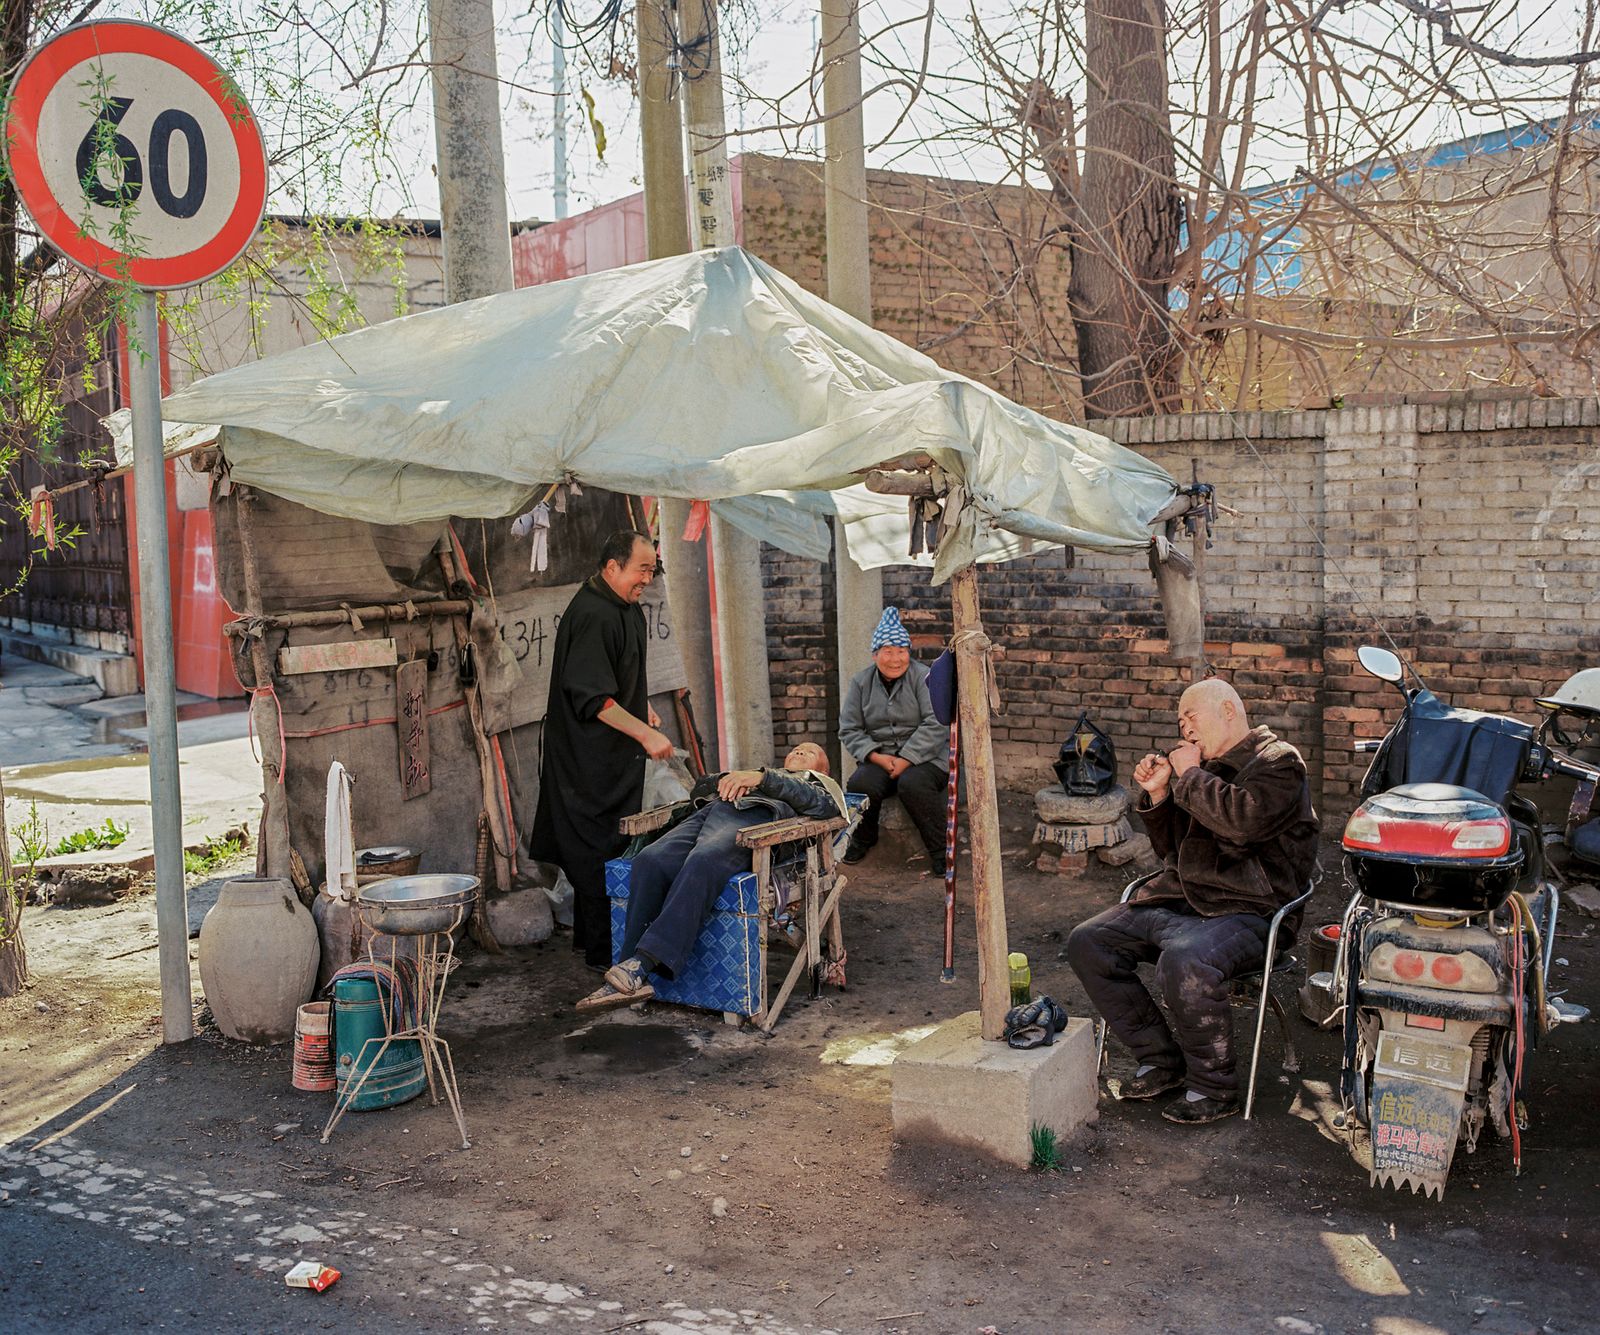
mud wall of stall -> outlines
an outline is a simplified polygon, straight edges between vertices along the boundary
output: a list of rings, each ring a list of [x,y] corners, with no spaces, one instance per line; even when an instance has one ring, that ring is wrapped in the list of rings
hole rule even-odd
[[[276,669],[270,686],[282,724],[290,842],[318,885],[323,881],[327,771],[338,760],[352,776],[352,815],[356,846],[403,845],[421,852],[423,872],[473,871],[484,790],[463,684],[463,671],[477,674],[488,738],[507,792],[517,841],[525,848],[538,800],[541,735],[556,628],[577,586],[595,570],[595,556],[608,533],[641,524],[639,500],[587,489],[553,498],[546,549],[539,560],[531,534],[516,535],[511,518],[402,526],[373,525],[328,516],[262,493],[249,493],[251,539],[266,616],[410,603],[416,615],[346,619],[338,625],[266,629],[266,645]],[[670,692],[684,684],[660,580],[644,601],[650,633],[649,686],[665,730],[677,741]],[[240,488],[213,488],[219,580],[231,608],[246,607]],[[396,679],[401,666],[409,663],[426,684],[409,717],[426,717],[427,791],[407,796],[402,729],[410,724]],[[447,597],[471,601],[471,617],[458,619],[470,649],[458,648],[455,618],[429,616],[427,607]],[[234,667],[246,689],[257,686],[249,653],[231,636]],[[440,551],[453,551],[473,582],[447,587]]]

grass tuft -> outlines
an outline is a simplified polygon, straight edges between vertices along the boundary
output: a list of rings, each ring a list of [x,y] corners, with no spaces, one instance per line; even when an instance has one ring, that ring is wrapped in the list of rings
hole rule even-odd
[[[1035,1122],[1030,1127],[1029,1133],[1032,1151],[1030,1167],[1040,1172],[1061,1172],[1064,1166],[1060,1146],[1055,1129]]]

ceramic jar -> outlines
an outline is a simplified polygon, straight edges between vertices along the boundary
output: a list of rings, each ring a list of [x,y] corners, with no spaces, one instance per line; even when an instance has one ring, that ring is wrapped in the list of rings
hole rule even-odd
[[[293,1035],[298,1007],[313,997],[319,960],[318,930],[311,914],[300,902],[290,882],[276,878],[240,878],[226,882],[214,907],[206,914],[199,937],[199,967],[204,995],[219,1029],[228,1037],[254,1043],[287,1042]]]

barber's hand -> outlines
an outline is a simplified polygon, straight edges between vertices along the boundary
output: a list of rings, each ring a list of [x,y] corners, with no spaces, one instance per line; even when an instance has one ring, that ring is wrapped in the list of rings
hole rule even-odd
[[[1185,742],[1174,749],[1169,756],[1172,772],[1179,777],[1188,770],[1200,764],[1203,758],[1200,748],[1193,743]]]
[[[657,711],[647,703],[647,712],[646,721],[652,729],[659,729],[662,721]]]
[[[1134,771],[1134,780],[1150,797],[1153,804],[1158,804],[1166,799],[1173,774],[1173,769],[1166,756],[1153,752],[1145,755],[1137,764]]]
[[[733,802],[753,791],[759,784],[762,776],[759,770],[747,770],[745,771],[732,771],[724,775],[718,783],[718,795],[722,800]]]
[[[639,740],[649,758],[657,760],[667,760],[672,756],[674,747],[670,739],[653,727],[648,727]]]

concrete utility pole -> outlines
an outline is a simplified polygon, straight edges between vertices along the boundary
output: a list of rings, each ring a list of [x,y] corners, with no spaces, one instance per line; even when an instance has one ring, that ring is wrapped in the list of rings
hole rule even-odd
[[[664,0],[636,0],[636,22],[647,249],[651,260],[687,253],[691,248],[684,178],[683,124],[669,63],[672,55],[670,20]],[[681,538],[690,513],[690,502],[680,499],[660,498],[660,536],[673,624],[698,724],[712,768],[719,750],[708,566],[710,536],[688,543]]]
[[[717,631],[721,662],[723,717],[722,757],[726,768],[765,765],[772,760],[772,717],[760,544],[725,521],[714,517],[711,523],[717,598]],[[715,0],[684,0],[680,5],[679,46],[695,53],[686,57],[683,71],[695,241],[700,249],[734,244],[735,234],[721,82],[720,48]]]
[[[558,221],[568,216],[567,144],[566,122],[567,110],[566,85],[565,27],[561,9],[557,5],[550,10],[552,41],[552,81],[554,90],[553,107],[552,145],[554,173],[553,190],[553,215]]]
[[[858,0],[821,0],[821,50],[824,62],[823,87],[826,153],[824,173],[828,301],[866,324],[871,325],[870,257],[864,141]],[[870,661],[869,644],[883,607],[882,572],[861,570],[849,559],[842,524],[836,523],[834,541],[839,699],[843,700],[850,678]]]
[[[511,290],[514,285],[506,197],[492,0],[429,0],[430,48],[443,248],[446,302],[453,303]]]

